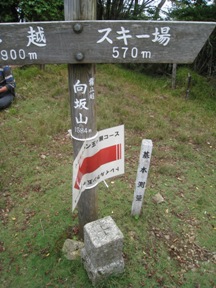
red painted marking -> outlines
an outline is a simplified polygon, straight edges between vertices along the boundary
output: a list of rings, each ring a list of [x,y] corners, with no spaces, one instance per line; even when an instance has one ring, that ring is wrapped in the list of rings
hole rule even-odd
[[[97,169],[101,166],[107,163],[108,163],[121,159],[122,155],[121,154],[121,144],[119,144],[108,147],[102,149],[92,156],[90,157],[86,157],[79,168],[74,187],[79,190],[81,180],[84,175],[88,173],[91,173]]]

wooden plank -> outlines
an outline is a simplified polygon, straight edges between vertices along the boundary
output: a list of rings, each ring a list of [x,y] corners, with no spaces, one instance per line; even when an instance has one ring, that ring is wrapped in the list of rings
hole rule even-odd
[[[11,65],[28,64],[69,63],[192,63],[215,27],[216,22],[191,22],[147,21],[78,21],[20,23],[0,24],[0,64],[6,63]]]
[[[152,140],[147,139],[143,139],[142,141],[138,167],[136,180],[135,184],[134,195],[131,212],[131,215],[135,216],[139,216],[141,211],[145,191],[150,164],[151,156],[153,147]]]
[[[69,64],[68,69],[69,88],[70,96],[71,118],[72,127],[74,157],[75,159],[80,150],[85,139],[92,138],[97,134],[96,121],[96,102],[95,79],[95,64],[75,64],[73,65]],[[98,207],[97,188],[95,187],[90,189],[83,191],[80,197],[78,204],[79,232],[80,238],[83,238],[83,231],[84,225],[98,219]],[[96,0],[64,0],[65,20],[87,19],[91,20],[96,18]],[[63,41],[62,45],[63,50],[66,49],[70,55],[73,55],[74,51],[71,47],[67,47],[72,34],[74,34],[73,29],[74,23],[65,23],[71,27],[67,28],[70,34],[64,39],[68,38],[68,42]],[[76,30],[81,26],[77,25]],[[75,34],[77,37],[77,32]],[[57,53],[56,57],[58,57]]]

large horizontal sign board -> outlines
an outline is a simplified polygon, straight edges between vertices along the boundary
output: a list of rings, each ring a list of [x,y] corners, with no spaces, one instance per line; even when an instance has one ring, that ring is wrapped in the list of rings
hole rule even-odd
[[[72,63],[192,63],[212,32],[216,25],[214,22],[186,22],[152,21],[65,21],[63,22],[50,22],[18,23],[0,24],[0,64],[18,64]]]

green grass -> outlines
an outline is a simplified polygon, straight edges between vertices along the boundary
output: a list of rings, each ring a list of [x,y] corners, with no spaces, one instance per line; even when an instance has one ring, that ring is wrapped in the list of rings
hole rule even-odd
[[[171,79],[167,77],[153,77],[112,65],[98,65],[96,81],[97,89],[97,125],[99,130],[122,124],[125,124],[125,175],[107,181],[109,189],[102,184],[98,184],[99,218],[111,215],[124,235],[124,248],[125,272],[117,277],[112,277],[99,284],[99,288],[182,287],[216,287],[215,254],[216,224],[215,178],[216,174],[216,100],[215,79],[206,79],[185,68],[179,68],[177,75],[177,90],[171,90]],[[1,151],[0,168],[0,287],[17,288],[66,287],[87,288],[92,286],[80,260],[70,262],[63,257],[61,250],[67,237],[77,239],[76,230],[78,223],[77,210],[71,214],[71,180],[73,157],[72,142],[66,132],[71,126],[68,92],[67,67],[63,65],[47,65],[45,71],[39,70],[37,66],[32,66],[14,69],[17,86],[17,99],[10,108],[0,112],[0,147]],[[152,139],[154,145],[148,182],[141,214],[138,218],[130,216],[135,181],[141,143],[142,139]],[[193,76],[189,99],[185,99],[188,72]],[[164,197],[165,202],[156,205],[151,198],[158,192]]]

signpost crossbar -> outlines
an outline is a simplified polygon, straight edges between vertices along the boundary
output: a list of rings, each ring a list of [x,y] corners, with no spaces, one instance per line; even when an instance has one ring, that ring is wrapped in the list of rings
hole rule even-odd
[[[45,22],[11,23],[7,24],[0,24],[0,65],[6,63],[11,65],[68,63],[72,64],[85,63],[188,63],[192,63],[208,38],[216,26],[216,22],[201,22],[149,21],[97,21],[93,20],[85,21],[75,20],[73,21]]]

